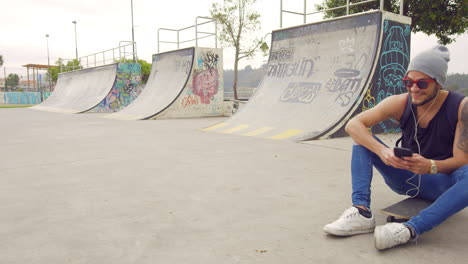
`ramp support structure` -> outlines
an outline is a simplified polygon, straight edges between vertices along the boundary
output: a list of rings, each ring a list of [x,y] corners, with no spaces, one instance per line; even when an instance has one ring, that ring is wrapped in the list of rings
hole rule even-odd
[[[195,41],[195,47],[198,47],[199,40],[210,37],[214,36],[215,44],[215,48],[217,48],[217,21],[214,19],[209,17],[197,16],[195,21],[195,25],[179,29],[159,28],[158,31],[158,46],[157,48],[159,54],[160,50],[160,44],[162,43],[177,44],[177,49],[180,49],[180,44]],[[160,35],[161,31],[167,31],[176,32],[176,41],[161,41]],[[187,30],[192,28],[196,29],[195,30],[195,37],[196,38],[182,41],[180,39],[180,33]],[[214,23],[214,32],[199,31],[199,26],[201,26],[210,23]],[[204,19],[204,22],[199,22],[199,19]],[[199,34],[203,34],[200,36],[199,38]]]
[[[78,65],[75,65],[76,60],[70,59],[59,58],[60,63],[60,72],[64,72],[64,68],[69,68],[71,67],[71,71],[87,68],[100,66],[112,64],[119,60],[128,58],[132,58],[134,62],[138,59],[137,52],[136,42],[132,41],[120,41],[118,47],[88,55],[78,58]],[[72,66],[68,66],[65,63],[70,61],[74,62]]]
[[[350,1],[348,0],[346,1],[346,5],[335,7],[307,13],[307,0],[304,0],[304,10],[301,14],[301,12],[290,11],[283,9],[283,0],[280,0],[280,28],[283,28],[283,13],[287,13],[292,14],[303,16],[303,23],[306,24],[307,22],[307,16],[315,14],[322,13],[329,11],[341,9],[346,8],[346,16],[350,14],[349,13],[350,7],[359,5],[367,3],[379,1],[379,9],[380,11],[384,11],[384,0],[365,0],[360,2],[354,3],[350,3]],[[404,0],[400,0],[400,15],[403,15]]]

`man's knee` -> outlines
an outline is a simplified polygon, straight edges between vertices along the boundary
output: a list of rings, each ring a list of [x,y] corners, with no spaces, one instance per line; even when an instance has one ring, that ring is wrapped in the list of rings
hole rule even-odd
[[[460,185],[461,189],[460,187],[459,198],[464,201],[465,201],[465,205],[467,205],[468,207],[468,165],[463,166],[452,173],[452,178],[453,176],[456,180],[456,185]]]
[[[466,182],[464,183],[468,184],[468,165],[464,165],[452,173],[453,177],[458,181],[456,182]]]

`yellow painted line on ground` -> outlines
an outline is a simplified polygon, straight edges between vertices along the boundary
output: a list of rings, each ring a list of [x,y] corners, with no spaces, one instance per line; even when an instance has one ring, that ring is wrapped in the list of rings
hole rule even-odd
[[[289,129],[291,130],[287,130],[277,135],[270,137],[270,139],[285,139],[294,136],[303,132],[305,130],[293,129]]]
[[[221,131],[220,132],[220,133],[224,133],[227,134],[232,133],[243,130],[249,127],[248,125],[241,125],[231,128]]]
[[[255,136],[260,135],[264,133],[268,132],[274,129],[273,127],[265,127],[255,130],[252,131],[247,133],[242,134],[242,135],[247,136]]]
[[[209,127],[202,129],[200,130],[204,131],[208,131],[213,130],[224,127],[230,125],[227,123],[219,123],[219,124]]]

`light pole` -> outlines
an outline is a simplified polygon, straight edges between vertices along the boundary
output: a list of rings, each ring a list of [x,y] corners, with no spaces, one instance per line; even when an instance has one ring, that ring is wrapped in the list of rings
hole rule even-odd
[[[7,92],[7,82],[6,71],[6,67],[4,67],[4,91]]]
[[[48,76],[49,88],[49,92],[53,91],[52,90],[51,83],[51,76],[50,65],[49,48],[48,42],[49,36],[49,34],[46,34],[47,46],[47,51],[48,67],[48,72],[47,70]]]
[[[75,38],[76,54],[76,60],[78,60],[78,55],[77,40],[77,33],[76,26],[77,22],[76,21],[72,21],[73,25],[74,23],[75,34]]]
[[[132,30],[132,40],[133,56],[133,62],[136,63],[135,52],[135,47],[134,36],[134,32],[133,15],[133,0],[131,0],[131,14]]]

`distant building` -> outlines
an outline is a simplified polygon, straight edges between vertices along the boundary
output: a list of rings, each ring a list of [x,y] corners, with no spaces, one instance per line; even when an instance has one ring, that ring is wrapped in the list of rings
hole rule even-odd
[[[39,87],[45,90],[42,91],[50,91],[49,84],[47,81],[38,82],[35,80],[30,79],[29,81],[23,77],[24,78],[21,78],[18,86],[12,89],[8,88],[8,91],[12,91],[17,92],[15,91],[32,92],[36,92],[40,91]],[[0,91],[5,91],[5,80],[4,78],[0,78]]]
[[[29,86],[28,85],[28,80],[25,80],[21,79],[19,84],[18,89],[22,89],[24,91],[33,91],[35,86],[36,86],[36,81],[32,80],[29,80]],[[29,87],[29,89],[27,88]]]

